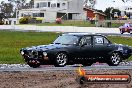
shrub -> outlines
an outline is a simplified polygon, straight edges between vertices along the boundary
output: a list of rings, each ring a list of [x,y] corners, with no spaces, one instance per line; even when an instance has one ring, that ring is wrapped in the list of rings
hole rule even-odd
[[[42,23],[43,18],[39,17],[36,17],[36,23]]]
[[[30,19],[30,17],[24,17],[20,19],[19,22],[21,24],[28,24]]]
[[[61,24],[62,23],[62,19],[61,18],[57,18],[56,21],[57,24]]]
[[[29,23],[33,23],[37,24],[38,23],[42,23],[43,18],[35,17],[34,18],[30,18],[29,21]]]

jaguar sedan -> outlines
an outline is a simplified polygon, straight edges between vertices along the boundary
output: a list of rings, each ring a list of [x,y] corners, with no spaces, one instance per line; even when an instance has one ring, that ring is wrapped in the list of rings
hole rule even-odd
[[[131,56],[132,52],[132,47],[123,45],[121,44],[112,44],[105,36],[97,34],[78,33],[64,33],[66,34],[61,34],[54,42],[48,45],[43,45],[35,46],[24,48],[21,49],[20,52],[24,59],[27,64],[31,67],[35,68],[41,66],[39,65],[51,64],[57,67],[63,67],[69,64],[82,64],[85,66],[89,66],[98,61],[99,62],[101,63],[102,62],[108,63],[108,65],[113,66],[117,66],[123,60],[127,59]]]

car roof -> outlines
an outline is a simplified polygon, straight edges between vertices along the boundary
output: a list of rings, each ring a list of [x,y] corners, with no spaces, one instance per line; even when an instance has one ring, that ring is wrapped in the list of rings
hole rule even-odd
[[[61,35],[72,35],[79,36],[92,35],[102,35],[100,34],[92,33],[88,33],[84,32],[86,33],[80,32],[75,32],[71,33],[65,33]]]

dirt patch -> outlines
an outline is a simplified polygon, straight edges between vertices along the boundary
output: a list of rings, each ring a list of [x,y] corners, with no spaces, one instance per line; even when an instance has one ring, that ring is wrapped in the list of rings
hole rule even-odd
[[[48,71],[46,72],[0,72],[0,86],[1,84],[0,88],[132,88],[132,82],[131,82],[128,84],[91,84],[79,85],[75,80],[78,75],[79,74],[75,71]],[[131,75],[132,77],[132,70],[88,70],[87,73],[90,74],[117,74],[121,73],[119,74],[124,74],[126,73]]]

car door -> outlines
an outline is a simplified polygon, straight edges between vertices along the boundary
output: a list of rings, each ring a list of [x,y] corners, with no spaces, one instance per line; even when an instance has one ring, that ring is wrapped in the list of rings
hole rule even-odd
[[[77,45],[71,48],[70,50],[71,54],[69,54],[73,56],[71,57],[74,57],[74,61],[75,61],[82,63],[80,62],[85,60],[83,59],[89,59],[87,58],[91,57],[92,53],[91,51],[92,49],[91,50],[92,46],[92,40],[91,36],[84,36],[80,37],[80,38]]]
[[[83,36],[80,40],[79,45],[78,43],[79,53],[78,51],[79,58],[86,59],[91,58],[89,57],[93,57],[91,56],[92,54],[92,37],[90,36]]]
[[[93,49],[94,53],[93,54],[95,58],[102,58],[106,57],[108,53],[112,50],[111,44],[108,39],[103,36],[97,35],[95,36],[93,36]]]

